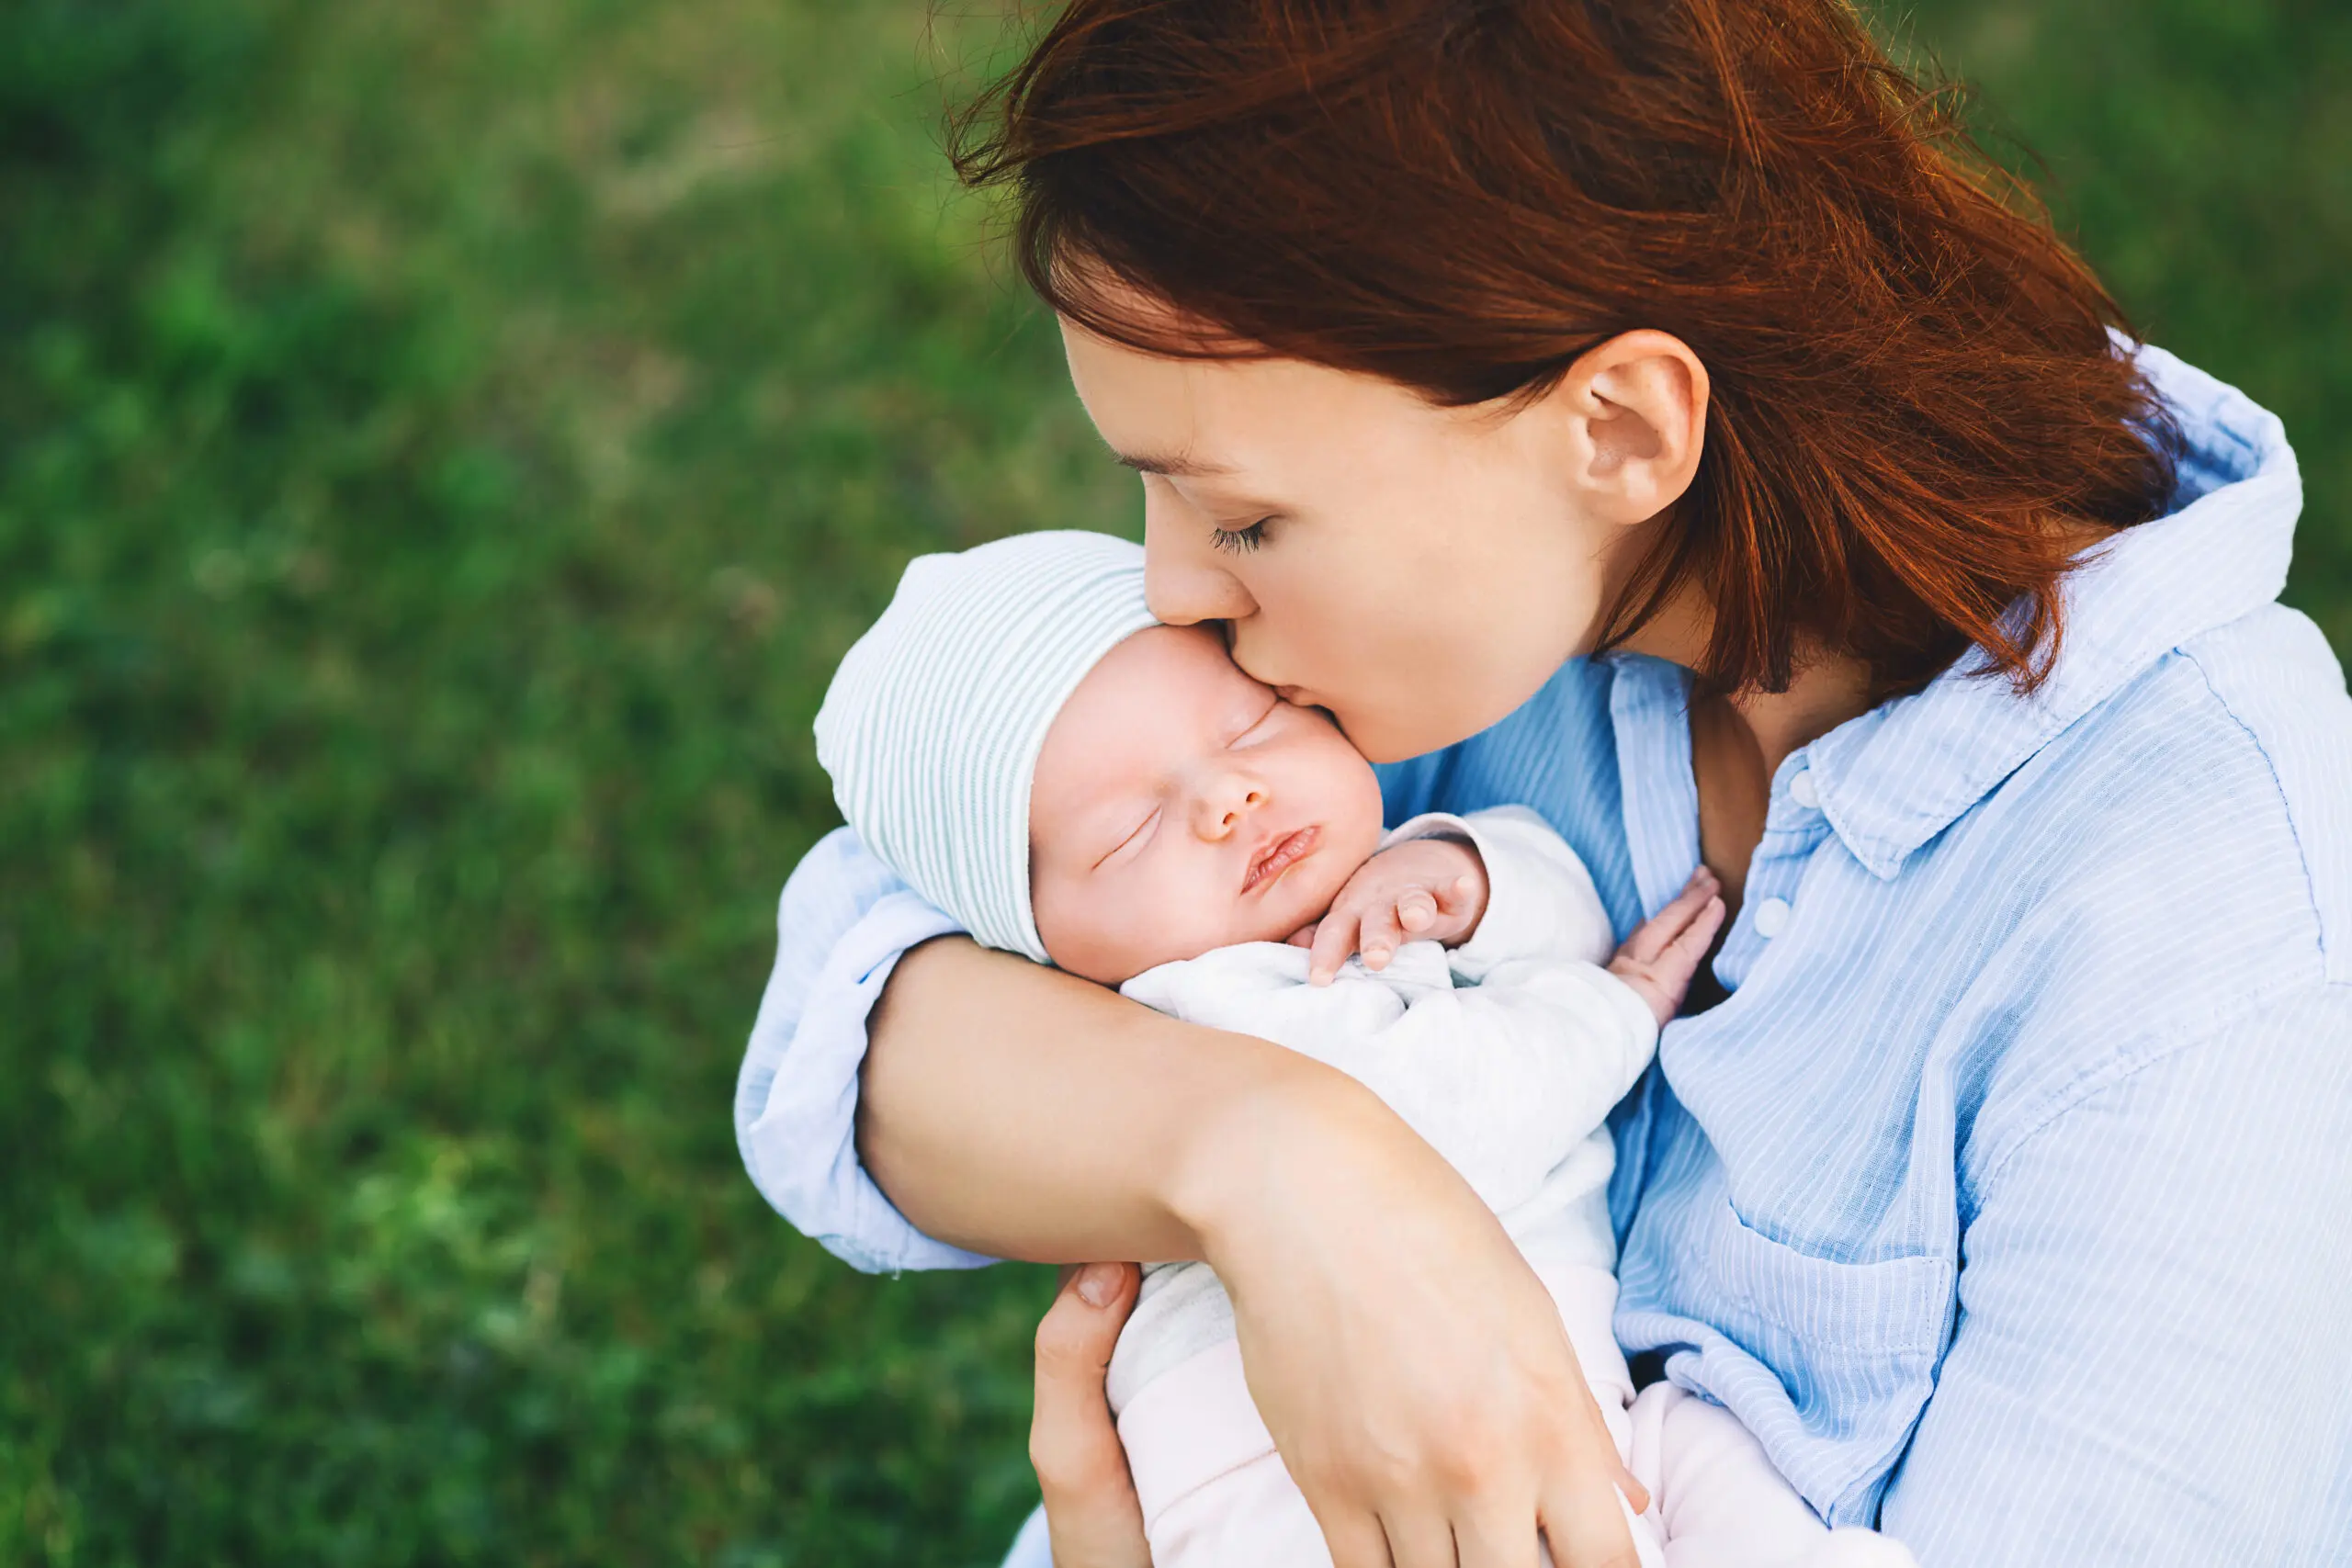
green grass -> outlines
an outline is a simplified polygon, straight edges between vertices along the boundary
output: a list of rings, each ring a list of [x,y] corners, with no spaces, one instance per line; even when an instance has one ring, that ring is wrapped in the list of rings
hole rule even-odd
[[[1026,1506],[1024,1338],[1048,1284],[1037,1269],[888,1281],[854,1277],[773,1217],[740,1174],[727,1116],[733,1070],[766,967],[779,882],[833,813],[805,737],[824,677],[912,554],[1041,524],[1124,525],[1135,507],[1069,398],[1049,327],[992,265],[977,213],[943,188],[937,73],[994,36],[961,22],[933,40],[919,0],[22,0],[0,12],[0,1523],[5,1563],[988,1563]],[[2317,3],[1951,4],[1910,14],[1897,30],[1984,83],[1996,122],[2046,153],[2067,219],[2154,335],[2279,409],[2301,445],[2312,499],[2292,594],[2351,648],[2352,179],[2352,19]]]

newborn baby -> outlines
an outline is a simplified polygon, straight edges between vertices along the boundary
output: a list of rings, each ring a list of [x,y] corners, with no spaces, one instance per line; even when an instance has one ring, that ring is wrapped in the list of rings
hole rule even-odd
[[[1322,712],[1293,705],[1233,664],[1216,631],[1156,625],[1144,603],[1141,550],[1103,535],[1032,534],[911,564],[888,611],[843,661],[817,723],[819,750],[846,818],[874,852],[984,942],[1055,964],[1188,1021],[1264,1037],[1349,1073],[1373,1089],[1465,1178],[1498,1215],[1552,1294],[1613,1435],[1657,1505],[1630,1523],[1646,1565],[1907,1562],[1892,1541],[1823,1527],[1730,1414],[1667,1384],[1636,1394],[1612,1335],[1614,1243],[1604,1196],[1614,1156],[1604,1118],[1641,1075],[1724,913],[1708,873],[1613,951],[1610,921],[1583,863],[1539,817],[1518,807],[1417,818],[1385,833],[1374,772]],[[1230,1301],[1204,1263],[1153,1264],[1110,1364],[1108,1392],[1159,1566],[1329,1563],[1320,1530],[1283,1468],[1244,1382]]]

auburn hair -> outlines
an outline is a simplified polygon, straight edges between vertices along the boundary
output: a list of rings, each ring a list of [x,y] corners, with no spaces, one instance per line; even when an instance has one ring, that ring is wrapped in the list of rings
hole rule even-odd
[[[2134,365],[2122,313],[2024,187],[1981,152],[1962,124],[1960,93],[1925,87],[1891,62],[1845,0],[1075,0],[1048,26],[1019,66],[950,119],[950,155],[967,184],[1012,188],[1017,264],[1052,308],[1089,330],[1148,352],[1183,356],[1280,355],[1379,376],[1447,407],[1541,394],[1586,350],[1630,328],[1658,328],[1684,341],[1709,370],[1712,393],[1697,478],[1604,626],[1601,647],[1622,642],[1686,584],[1698,584],[1715,613],[1700,679],[1709,690],[1785,689],[1798,662],[1822,649],[1864,660],[1882,694],[1917,688],[1973,647],[2024,691],[2046,678],[2061,637],[2059,584],[2088,525],[2119,529],[2161,513],[2174,490],[2177,434]]]

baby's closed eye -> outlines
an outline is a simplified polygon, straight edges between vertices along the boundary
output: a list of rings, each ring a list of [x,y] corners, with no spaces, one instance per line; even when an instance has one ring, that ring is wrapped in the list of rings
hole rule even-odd
[[[1164,813],[1163,808],[1155,807],[1123,838],[1092,864],[1091,870],[1101,871],[1131,857],[1145,845]]]

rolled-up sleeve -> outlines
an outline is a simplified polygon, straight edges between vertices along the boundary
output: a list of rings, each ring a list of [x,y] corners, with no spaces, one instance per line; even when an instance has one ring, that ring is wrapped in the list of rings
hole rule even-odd
[[[2232,1025],[2077,1091],[1993,1171],[1965,1235],[1958,1324],[1934,1393],[1884,1504],[1883,1527],[1912,1546],[1925,1568],[2072,1568],[2084,1563],[2310,1565],[2352,1562],[2352,1354],[2345,1305],[2352,1262],[2352,987],[2326,986],[2282,997]]]
[[[868,1015],[900,956],[920,942],[960,930],[955,921],[912,892],[843,828],[814,845],[789,879],[779,902],[777,954],[739,1076],[734,1111],[739,1146],[748,1171],[763,1195],[792,1224],[853,1266],[870,1272],[979,1266],[994,1260],[933,1240],[911,1226],[859,1163],[854,1132]]]

